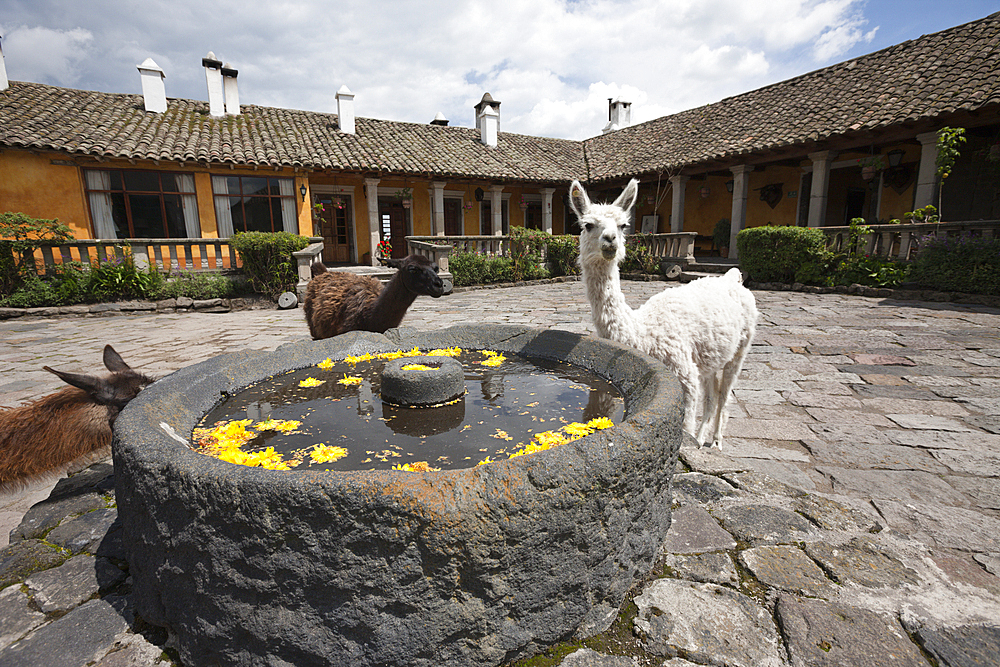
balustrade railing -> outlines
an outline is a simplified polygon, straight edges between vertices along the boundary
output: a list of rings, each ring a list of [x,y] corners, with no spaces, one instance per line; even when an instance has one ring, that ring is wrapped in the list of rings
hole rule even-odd
[[[1000,220],[977,221],[870,225],[870,232],[860,236],[856,251],[869,256],[906,261],[912,260],[924,239],[928,237],[952,237],[967,238],[971,237],[994,238],[1000,235]],[[827,238],[827,248],[835,252],[845,252],[852,250],[851,245],[850,227],[821,227]]]

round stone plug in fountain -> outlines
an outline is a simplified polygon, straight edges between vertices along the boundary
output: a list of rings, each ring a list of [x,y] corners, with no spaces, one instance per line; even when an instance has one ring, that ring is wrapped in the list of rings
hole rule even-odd
[[[293,343],[270,353],[248,352],[223,356],[183,369],[145,389],[118,417],[114,450],[118,509],[124,528],[137,613],[147,622],[171,630],[184,664],[253,665],[495,665],[530,655],[571,636],[586,637],[608,628],[631,586],[652,567],[670,524],[670,482],[680,442],[682,406],[679,384],[661,363],[616,343],[559,331],[509,326],[469,326],[428,333],[393,329],[385,335],[355,332],[325,340]],[[625,399],[624,419],[618,425],[549,450],[466,468],[427,472],[393,470],[279,471],[233,465],[194,451],[181,441],[222,398],[272,376],[347,356],[414,348],[461,347],[566,362],[612,382]]]

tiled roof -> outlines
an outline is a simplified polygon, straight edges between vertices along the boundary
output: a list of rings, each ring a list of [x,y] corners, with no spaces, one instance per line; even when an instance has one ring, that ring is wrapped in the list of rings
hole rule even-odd
[[[145,113],[142,96],[75,90],[33,83],[11,82],[10,90],[0,93],[0,146],[45,149],[110,158],[176,161],[386,172],[437,177],[458,177],[556,183],[586,176],[581,142],[502,133],[494,149],[481,144],[479,130],[357,118],[355,135],[339,132],[336,115],[243,104],[240,116],[211,118],[207,102],[169,98],[166,113]]]
[[[1000,12],[983,19],[908,42],[712,104],[626,128],[582,142],[500,133],[496,149],[481,144],[479,130],[357,118],[355,136],[337,131],[337,115],[246,105],[238,117],[210,118],[207,102],[170,98],[165,114],[144,112],[142,95],[110,94],[15,82],[0,95],[0,146],[53,150],[104,157],[343,170],[560,184],[577,177],[592,182],[675,169],[681,166],[718,161],[735,163],[752,153],[785,147],[815,150],[818,142],[942,116],[985,108],[1000,109]]]
[[[753,152],[817,142],[857,132],[876,131],[902,122],[915,121],[1000,104],[1000,12],[980,20],[896,45],[874,53],[711,104],[616,131],[585,141],[591,181],[597,181],[657,171],[671,171],[682,165],[717,160],[734,160]]]

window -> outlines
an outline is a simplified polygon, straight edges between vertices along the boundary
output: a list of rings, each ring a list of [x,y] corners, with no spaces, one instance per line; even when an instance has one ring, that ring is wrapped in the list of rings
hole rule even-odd
[[[524,214],[524,226],[529,229],[543,230],[542,203],[540,200],[531,200],[526,197],[526,206]]]
[[[212,180],[219,236],[226,238],[237,232],[251,231],[270,232],[287,231],[297,234],[298,228],[292,179],[257,176],[213,176]]]
[[[153,171],[107,169],[109,170],[84,169],[84,178],[96,238],[106,239],[123,238],[201,238],[193,175]]]
[[[485,199],[480,203],[481,223],[481,235],[493,235],[492,224],[491,199]],[[508,198],[503,198],[501,205],[501,231],[504,236],[509,233],[509,210]]]

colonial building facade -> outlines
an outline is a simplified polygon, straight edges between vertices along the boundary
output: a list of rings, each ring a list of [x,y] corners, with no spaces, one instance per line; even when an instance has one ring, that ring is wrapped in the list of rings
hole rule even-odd
[[[475,108],[476,128],[454,127],[440,116],[426,125],[356,117],[354,94],[344,86],[338,93],[336,115],[240,104],[236,70],[208,55],[202,62],[208,86],[208,102],[165,97],[164,74],[151,59],[138,66],[142,95],[109,94],[7,80],[0,57],[0,209],[64,221],[78,238],[224,238],[242,230],[287,231],[324,238],[324,260],[333,263],[369,263],[379,240],[390,239],[394,256],[405,252],[405,235],[502,235],[514,224],[567,234],[575,231],[566,200],[568,184],[577,177],[610,199],[631,177],[641,180],[635,230],[653,232],[696,231],[701,252],[712,252],[710,234],[719,218],[731,220],[732,238],[744,227],[768,224],[837,226],[857,217],[880,222],[937,201],[936,136],[942,126],[964,127],[969,139],[941,202],[948,220],[1000,219],[1000,13],[708,105],[632,126],[628,102],[613,100],[604,134],[581,142],[500,132],[500,103],[487,93]]]

